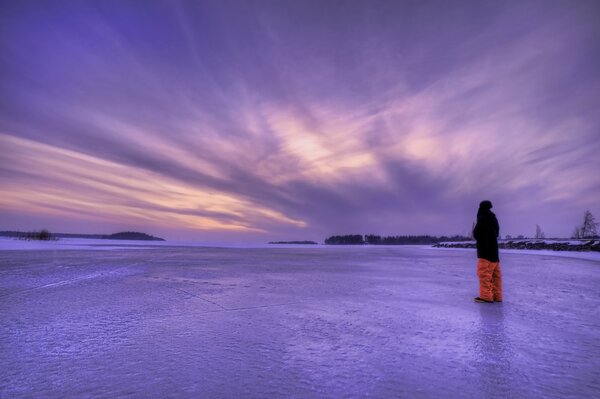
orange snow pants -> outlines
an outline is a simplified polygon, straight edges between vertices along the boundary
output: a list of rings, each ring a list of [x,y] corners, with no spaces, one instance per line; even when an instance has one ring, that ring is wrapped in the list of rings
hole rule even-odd
[[[485,300],[492,301],[502,301],[502,286],[500,266],[500,262],[491,262],[485,259],[478,258],[477,273],[480,284],[480,292],[479,297]]]

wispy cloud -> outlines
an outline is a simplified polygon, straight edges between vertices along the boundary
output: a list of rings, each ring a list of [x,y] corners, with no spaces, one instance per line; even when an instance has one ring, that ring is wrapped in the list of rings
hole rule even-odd
[[[571,225],[563,226],[586,207],[599,211],[600,181],[594,172],[600,167],[599,119],[594,106],[600,99],[600,80],[590,64],[598,66],[597,29],[589,16],[599,10],[593,3],[563,4],[511,3],[470,6],[433,4],[368,7],[361,3],[344,7],[311,3],[296,5],[280,3],[145,3],[143,7],[134,2],[123,5],[7,4],[0,39],[2,54],[0,137],[0,212],[87,219],[99,226],[114,219],[135,226],[161,226],[173,230],[300,237],[350,231],[393,233],[466,233],[479,199],[491,198],[506,218],[505,231],[524,232],[533,223],[545,223],[550,234],[569,234]]]
[[[60,216],[89,215],[92,220],[97,217],[110,219],[116,217],[134,222],[141,219],[167,227],[193,228],[203,230],[262,231],[260,226],[266,223],[288,224],[302,227],[304,223],[267,208],[258,206],[240,198],[206,189],[197,188],[160,174],[136,167],[128,166],[81,153],[6,135],[0,135],[0,143],[4,151],[3,186],[10,187],[0,200],[0,204],[4,207],[28,211],[49,212]]]

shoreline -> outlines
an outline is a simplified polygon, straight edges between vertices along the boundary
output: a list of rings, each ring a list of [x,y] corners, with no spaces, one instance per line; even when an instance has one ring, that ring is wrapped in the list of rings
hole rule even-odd
[[[591,238],[593,239],[575,240],[537,240],[533,239],[515,240],[502,240],[498,242],[498,248],[508,250],[547,250],[557,252],[595,252],[600,253],[600,239]],[[443,242],[432,245],[436,248],[452,248],[475,249],[476,245],[475,241],[470,241],[466,242]]]
[[[291,245],[249,244],[242,245],[238,243],[223,243],[217,244],[213,243],[171,242],[149,242],[114,240],[65,239],[50,242],[44,241],[25,241],[0,238],[0,251],[101,251],[124,250],[155,250],[179,248],[250,250],[264,250],[268,251],[289,250],[313,250],[326,252],[344,250],[356,250],[360,248],[366,252],[378,253],[378,249],[408,249],[462,251],[474,252],[476,248],[464,247],[450,247],[431,245],[351,245],[346,246],[338,245],[305,245],[301,244]],[[521,254],[566,257],[596,261],[600,261],[600,252],[592,251],[557,251],[544,249],[540,250],[534,249],[501,249],[500,254]]]

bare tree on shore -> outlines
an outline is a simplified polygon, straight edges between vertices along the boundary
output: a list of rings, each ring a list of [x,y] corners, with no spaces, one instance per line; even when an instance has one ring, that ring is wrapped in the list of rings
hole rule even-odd
[[[598,236],[597,228],[599,223],[596,222],[594,217],[592,213],[587,209],[584,213],[584,219],[582,225],[576,227],[573,234],[573,238],[594,238]]]
[[[535,237],[537,239],[544,239],[545,237],[545,233],[544,233],[539,225],[540,224],[536,224],[536,228]]]

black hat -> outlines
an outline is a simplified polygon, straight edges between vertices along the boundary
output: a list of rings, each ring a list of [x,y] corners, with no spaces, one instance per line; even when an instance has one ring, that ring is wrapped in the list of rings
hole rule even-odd
[[[487,200],[483,200],[479,205],[479,208],[482,209],[488,210],[492,208],[493,207],[491,201]]]

